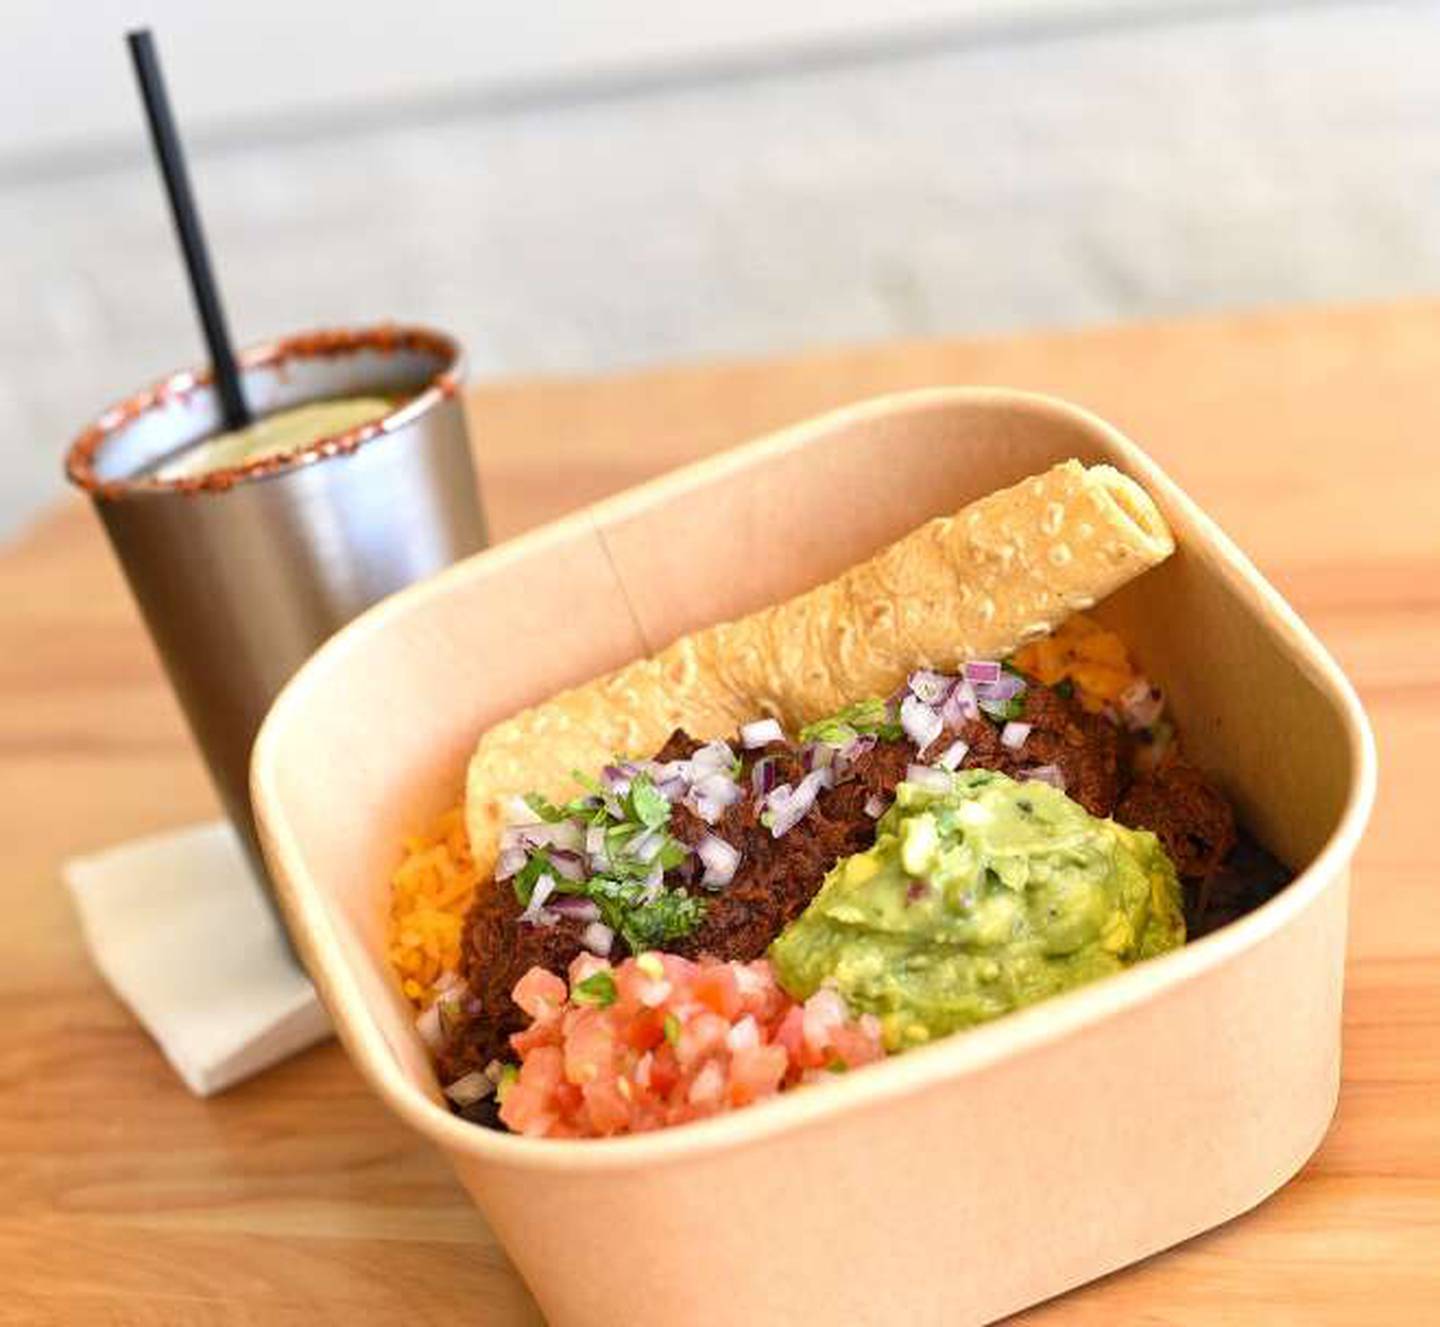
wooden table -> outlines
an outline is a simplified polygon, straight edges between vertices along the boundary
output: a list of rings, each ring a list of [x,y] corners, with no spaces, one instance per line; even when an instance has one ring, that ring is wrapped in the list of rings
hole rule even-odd
[[[1089,405],[1136,437],[1215,515],[1316,628],[1358,684],[1379,732],[1382,797],[1361,856],[1350,953],[1344,1090],[1336,1126],[1304,1174],[1261,1208],[1223,1228],[1026,1315],[1031,1322],[1338,1323],[1440,1321],[1440,885],[1430,846],[1440,807],[1440,305],[1290,313],[997,341],[902,345],[738,366],[680,368],[616,380],[486,385],[473,393],[473,420],[496,537],[502,538],[584,501],[820,409],[882,391],[930,383],[1001,383],[1055,392]],[[380,1109],[333,1043],[316,1049],[215,1101],[193,1100],[89,965],[56,870],[64,856],[212,815],[217,807],[95,521],[77,502],[50,514],[0,557],[0,838],[5,848],[0,1114],[0,1321],[170,1323],[527,1323],[536,1309],[440,1158]]]

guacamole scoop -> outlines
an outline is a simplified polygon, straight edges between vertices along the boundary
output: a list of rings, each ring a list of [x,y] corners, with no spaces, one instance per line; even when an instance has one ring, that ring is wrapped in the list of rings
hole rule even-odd
[[[994,771],[972,770],[955,774],[947,791],[902,782],[894,804],[878,822],[875,846],[837,863],[806,910],[776,938],[769,952],[781,983],[795,997],[805,999],[823,985],[834,986],[854,1009],[879,1016],[888,1050],[901,1050],[979,1023],[1112,973],[1185,942],[1180,886],[1174,868],[1153,834],[1094,817],[1064,794],[1042,782],[1018,782]]]

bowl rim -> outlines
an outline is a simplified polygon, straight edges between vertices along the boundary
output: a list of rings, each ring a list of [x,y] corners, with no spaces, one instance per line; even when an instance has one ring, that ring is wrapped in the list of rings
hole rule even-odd
[[[252,750],[251,791],[264,851],[298,946],[355,1065],[391,1110],[454,1157],[524,1169],[596,1173],[673,1163],[788,1134],[828,1117],[872,1108],[940,1083],[972,1077],[1003,1060],[1029,1055],[1135,1005],[1189,983],[1274,935],[1302,913],[1345,872],[1373,808],[1377,778],[1375,740],[1354,688],[1309,628],[1223,531],[1149,456],[1114,427],[1082,407],[1048,395],[999,387],[941,387],[885,394],[823,413],[652,479],[485,550],[375,605],[336,634],[287,683],[268,713]],[[310,876],[277,790],[275,760],[279,735],[302,711],[308,691],[351,652],[421,600],[446,594],[480,567],[496,568],[579,531],[591,532],[673,494],[705,484],[819,433],[872,418],[947,406],[1018,408],[1077,427],[1103,442],[1117,464],[1142,482],[1169,512],[1182,512],[1216,569],[1265,621],[1291,658],[1329,700],[1341,719],[1353,774],[1336,826],[1310,863],[1279,893],[1251,912],[1210,934],[1121,973],[827,1083],[823,1092],[796,1092],[678,1128],[598,1140],[533,1139],[485,1128],[459,1118],[408,1078],[373,1017],[352,969],[341,958],[339,940],[322,891]]]

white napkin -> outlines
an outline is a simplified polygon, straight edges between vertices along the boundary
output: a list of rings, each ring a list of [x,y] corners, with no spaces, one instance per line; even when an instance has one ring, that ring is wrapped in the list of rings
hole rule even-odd
[[[329,1019],[309,980],[288,949],[279,924],[259,890],[238,837],[228,822],[216,822],[148,838],[65,863],[61,871],[76,903],[86,941],[101,973],[150,1033],[191,1091],[202,1097],[219,1092],[330,1035]]]

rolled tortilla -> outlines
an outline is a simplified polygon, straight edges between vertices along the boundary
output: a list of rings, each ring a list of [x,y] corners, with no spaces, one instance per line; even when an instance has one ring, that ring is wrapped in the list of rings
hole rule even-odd
[[[1175,547],[1166,521],[1139,484],[1107,465],[1084,466],[1073,459],[924,525],[840,576],[778,605],[684,636],[655,656],[641,659],[505,720],[483,734],[468,768],[465,816],[473,855],[482,873],[493,867],[506,796],[534,790],[558,800],[576,793],[572,770],[597,771],[617,754],[650,756],[677,726],[700,738],[729,735],[742,723],[771,714],[791,732],[862,698],[891,695],[916,667],[953,671],[965,660],[1005,656],[1168,557]]]

